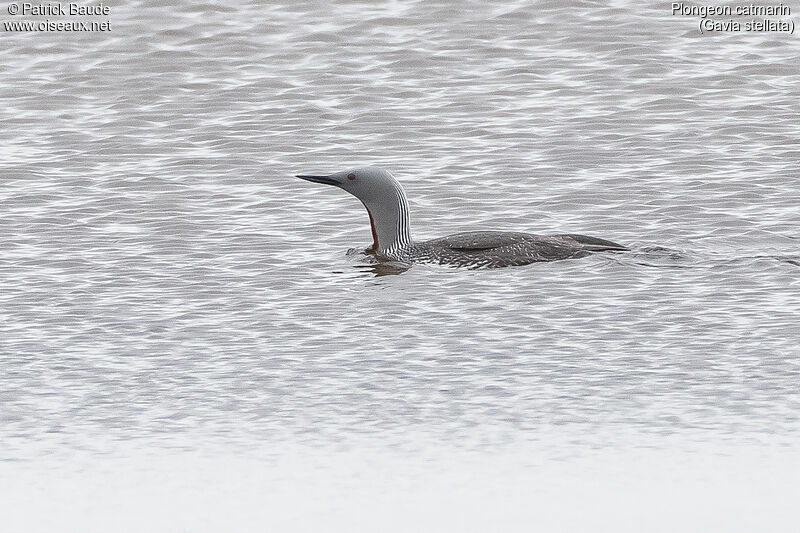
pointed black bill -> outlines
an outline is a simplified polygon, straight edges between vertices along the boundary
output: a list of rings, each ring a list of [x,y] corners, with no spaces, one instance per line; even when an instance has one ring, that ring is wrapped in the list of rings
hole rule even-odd
[[[301,175],[296,175],[296,177],[315,183],[319,183],[331,185],[339,185],[338,181],[333,179],[328,176]]]

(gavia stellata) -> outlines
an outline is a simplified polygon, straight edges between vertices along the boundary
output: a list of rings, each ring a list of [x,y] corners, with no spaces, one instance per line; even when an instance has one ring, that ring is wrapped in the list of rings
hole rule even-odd
[[[576,234],[563,234],[543,236],[517,232],[503,232],[487,231],[459,233],[423,242],[416,242],[411,240],[409,210],[405,193],[398,181],[388,171],[375,167],[367,167],[339,172],[328,175],[299,175],[295,176],[308,181],[336,186],[357,197],[368,210],[374,243],[366,251],[380,259],[409,264],[414,263],[431,263],[472,268],[487,268],[524,265],[587,256],[590,252],[609,251],[626,251],[626,247],[607,240]]]

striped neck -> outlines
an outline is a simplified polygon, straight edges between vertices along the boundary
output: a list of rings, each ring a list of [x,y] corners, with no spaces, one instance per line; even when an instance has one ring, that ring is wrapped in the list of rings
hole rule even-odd
[[[403,190],[396,181],[391,188],[393,193],[381,197],[376,201],[364,202],[370,217],[373,239],[371,250],[388,257],[398,256],[399,252],[411,244],[410,227],[410,218],[407,200]]]

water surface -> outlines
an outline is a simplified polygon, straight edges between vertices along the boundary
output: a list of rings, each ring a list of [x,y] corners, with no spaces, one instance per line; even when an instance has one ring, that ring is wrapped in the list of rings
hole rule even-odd
[[[533,522],[545,530],[784,531],[792,523],[788,496],[798,489],[800,256],[798,173],[800,166],[800,48],[795,34],[735,32],[699,35],[696,18],[672,16],[666,3],[513,2],[308,3],[222,5],[148,2],[111,5],[112,32],[4,32],[0,37],[0,145],[0,476],[12,531],[192,530],[529,530]],[[632,252],[500,270],[470,271],[422,265],[399,275],[375,276],[364,257],[345,253],[371,241],[367,215],[355,197],[291,177],[369,165],[387,167],[407,188],[416,239],[481,229],[592,234],[632,246]]]

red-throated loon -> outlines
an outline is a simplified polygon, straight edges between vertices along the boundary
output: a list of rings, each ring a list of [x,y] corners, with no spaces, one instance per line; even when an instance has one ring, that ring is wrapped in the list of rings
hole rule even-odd
[[[326,176],[316,175],[301,175],[295,176],[308,181],[336,186],[356,196],[368,210],[374,243],[366,252],[374,253],[378,258],[407,263],[432,263],[473,268],[486,268],[523,265],[586,256],[589,252],[608,251],[625,251],[626,247],[604,239],[574,234],[564,234],[543,236],[516,232],[501,232],[487,231],[460,233],[422,242],[415,242],[411,240],[409,210],[405,194],[399,183],[388,171],[373,166],[343,171]]]

